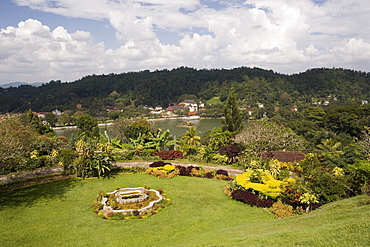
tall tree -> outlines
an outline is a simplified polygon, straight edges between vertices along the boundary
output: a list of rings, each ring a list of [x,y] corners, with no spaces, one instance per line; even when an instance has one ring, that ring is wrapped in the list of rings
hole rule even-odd
[[[86,137],[98,137],[100,136],[97,122],[95,118],[88,114],[84,114],[84,115],[78,118],[77,122],[77,126],[79,130],[79,134],[85,133]]]
[[[57,118],[56,117],[52,112],[49,112],[45,114],[45,120],[51,125],[49,126],[55,127],[55,123],[57,122]]]
[[[362,149],[362,151],[368,158],[370,161],[370,129],[369,127],[365,127],[365,129],[362,133],[362,137],[360,141],[360,145]]]
[[[54,133],[52,129],[48,125],[44,125],[40,120],[38,116],[37,116],[30,108],[24,116],[23,114],[22,120],[25,124],[29,125],[41,135],[47,135],[54,136]]]
[[[272,122],[258,121],[253,121],[244,127],[235,137],[235,142],[243,145],[247,154],[251,155],[258,156],[264,151],[279,151],[283,150],[290,151],[305,151],[306,143],[303,138],[294,133],[291,129],[278,125]]]
[[[232,87],[230,91],[224,107],[224,115],[225,119],[223,121],[223,129],[224,131],[237,132],[242,129],[242,115],[240,111],[237,106],[237,99],[236,97],[234,88]]]

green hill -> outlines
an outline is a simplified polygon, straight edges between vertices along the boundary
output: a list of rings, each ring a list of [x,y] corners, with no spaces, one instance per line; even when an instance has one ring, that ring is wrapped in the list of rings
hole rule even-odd
[[[118,107],[131,104],[167,107],[169,103],[178,102],[185,98],[198,99],[204,102],[215,97],[220,97],[221,102],[225,100],[231,85],[235,88],[240,100],[249,105],[260,103],[270,106],[281,106],[302,103],[311,103],[313,99],[318,100],[333,100],[347,104],[359,103],[370,98],[370,74],[363,72],[344,69],[312,69],[302,73],[291,75],[285,75],[263,69],[242,67],[229,70],[223,69],[199,70],[183,67],[171,70],[131,72],[129,73],[102,75],[90,75],[73,82],[52,81],[37,87],[29,85],[23,85],[16,87],[0,88],[0,113],[17,112],[25,112],[30,108],[36,111],[50,111],[56,109],[63,110],[75,110],[78,104],[96,114],[100,112],[107,105]]]

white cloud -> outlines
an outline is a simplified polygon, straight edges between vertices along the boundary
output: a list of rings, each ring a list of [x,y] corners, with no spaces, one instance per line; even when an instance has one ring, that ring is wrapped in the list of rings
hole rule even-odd
[[[90,73],[116,73],[135,70],[170,68],[184,65],[192,67],[202,68],[248,66],[256,66],[285,73],[300,72],[312,67],[347,67],[355,69],[369,70],[370,34],[370,5],[367,0],[328,0],[318,4],[309,0],[248,0],[244,1],[186,0],[169,1],[165,0],[109,0],[105,1],[95,0],[15,0],[18,4],[42,11],[70,17],[77,17],[98,20],[107,20],[116,31],[116,37],[123,45],[117,49],[105,48],[103,43],[93,44],[94,38],[90,32],[81,30],[70,33],[62,26],[58,27],[51,31],[49,27],[36,20],[21,21],[18,27],[8,27],[0,31],[0,70],[4,83],[17,80],[48,80],[55,79],[70,80],[79,78]],[[177,33],[180,38],[177,45],[168,45],[159,40],[157,31]]]
[[[352,38],[341,46],[336,47],[332,49],[332,53],[342,60],[351,63],[358,61],[362,61],[365,62],[369,60],[370,54],[370,43],[366,43],[361,39],[356,39]]]
[[[104,48],[103,44],[89,45],[86,41],[81,41],[82,37],[86,38],[90,35],[85,32],[77,32],[73,34],[69,34],[63,27],[58,27],[52,31],[40,22],[33,19],[29,19],[23,22],[20,22],[17,28],[9,27],[0,31],[0,51],[8,51],[1,53],[0,68],[1,74],[9,81],[42,81],[62,78],[66,80],[71,79],[75,79],[84,74],[102,72],[99,62],[104,55]],[[78,36],[78,39],[74,39],[73,36]]]

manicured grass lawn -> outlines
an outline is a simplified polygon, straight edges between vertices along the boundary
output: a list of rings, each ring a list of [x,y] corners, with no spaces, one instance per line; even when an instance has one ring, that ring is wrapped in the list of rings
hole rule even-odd
[[[0,193],[0,246],[370,246],[370,205],[358,206],[363,197],[357,197],[329,204],[309,214],[278,220],[262,208],[253,208],[231,199],[222,193],[225,181],[185,177],[177,177],[170,179],[162,179],[145,174],[134,174],[130,175],[120,175],[110,179],[81,180],[70,179],[13,191]],[[146,219],[124,220],[104,220],[92,212],[89,207],[99,191],[111,191],[118,187],[135,187],[147,185],[155,189],[162,188],[173,203],[157,214]]]

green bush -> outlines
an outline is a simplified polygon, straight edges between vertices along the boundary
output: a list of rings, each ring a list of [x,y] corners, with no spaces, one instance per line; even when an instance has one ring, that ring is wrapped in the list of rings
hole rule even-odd
[[[284,218],[288,217],[295,216],[295,215],[293,211],[293,207],[290,205],[284,203],[280,200],[279,200],[273,204],[271,210],[275,215],[275,218]]]

